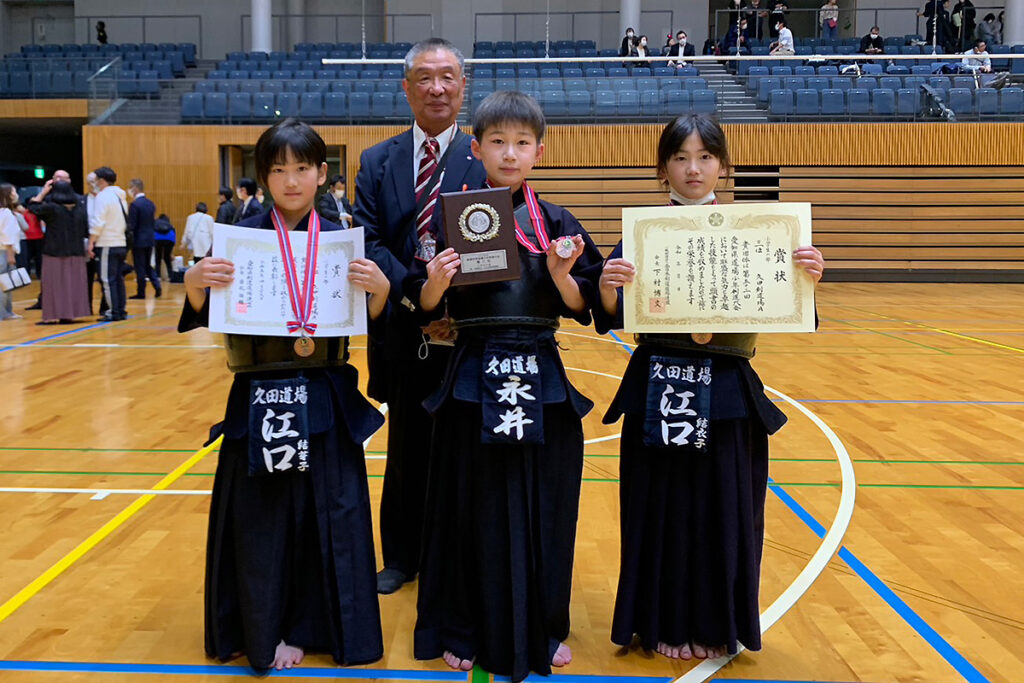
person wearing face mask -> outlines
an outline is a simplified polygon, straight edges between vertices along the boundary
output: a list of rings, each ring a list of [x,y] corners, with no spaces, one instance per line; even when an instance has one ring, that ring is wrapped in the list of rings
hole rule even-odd
[[[636,46],[637,41],[634,29],[630,27],[626,31],[625,35],[621,42],[619,53],[619,57],[625,57],[630,55]]]
[[[987,13],[982,21],[978,24],[975,31],[975,39],[986,41],[986,44],[997,44],[998,42],[996,38],[997,34],[996,16],[992,13]]]
[[[352,227],[352,208],[346,196],[346,178],[341,174],[332,176],[328,189],[320,198],[317,205],[317,211],[323,217],[346,228]]]
[[[723,53],[728,55],[735,54],[750,54],[751,52],[748,45],[749,35],[748,23],[746,18],[742,18],[737,25],[730,27],[729,31],[723,40],[722,45]]]
[[[880,34],[879,27],[873,26],[868,34],[864,36],[861,40],[859,52],[865,54],[884,54],[884,41]]]
[[[773,55],[791,55],[795,54],[795,49],[793,36],[785,21],[780,19],[773,25],[779,38],[772,44],[770,54]]]
[[[630,56],[642,58],[648,57],[651,55],[648,44],[648,37],[645,35],[641,35],[636,46]],[[650,68],[651,64],[647,61],[638,61],[630,63],[630,66],[634,68]]]

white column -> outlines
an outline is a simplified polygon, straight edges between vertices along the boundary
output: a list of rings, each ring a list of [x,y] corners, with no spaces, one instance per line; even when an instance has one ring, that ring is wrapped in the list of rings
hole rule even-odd
[[[1006,0],[1003,34],[1003,42],[1009,45],[1020,44],[1024,43],[1024,0]]]
[[[291,51],[296,43],[305,42],[306,38],[305,25],[305,0],[288,0],[287,7],[287,13],[290,15],[287,22],[288,28],[288,36],[289,44],[281,48]],[[331,42],[338,42],[334,40]]]
[[[638,35],[644,31],[640,26],[641,4],[640,0],[620,0],[620,29],[618,39],[621,42],[627,28],[631,27],[635,29]]]
[[[251,41],[250,52],[272,52],[272,33],[271,0],[251,0]]]

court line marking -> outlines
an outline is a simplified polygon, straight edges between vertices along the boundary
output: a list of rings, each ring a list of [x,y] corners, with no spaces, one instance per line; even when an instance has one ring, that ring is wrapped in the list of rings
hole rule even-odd
[[[1001,344],[987,340],[920,323],[908,321],[874,312],[866,309],[862,309],[851,306],[842,306],[840,307],[862,312],[871,315],[888,320],[903,323],[903,324],[928,330],[953,337],[1013,352],[1024,354],[1024,348]]]
[[[219,447],[222,439],[219,438],[212,443],[199,450],[174,470],[168,474],[143,495],[128,506],[30,583],[0,606],[0,624],[34,596],[58,577],[88,552],[111,534],[151,501],[156,499],[158,492],[165,490],[212,451]]]
[[[37,344],[51,340],[60,338],[85,331],[105,326],[110,324],[110,322],[99,322],[63,332],[57,333],[26,342],[22,342],[15,344],[5,344],[0,347],[0,353]]]
[[[810,578],[805,591],[822,571],[838,548],[840,557],[909,625],[931,645],[959,674],[972,683],[988,682],[972,665],[848,550],[841,545],[842,535],[834,536],[840,516],[838,511],[828,532],[783,489],[769,477],[769,489],[787,505],[823,541],[795,582],[762,614],[762,634],[767,630],[765,615],[774,609],[801,579]],[[851,483],[856,487],[852,462],[843,444],[827,424],[811,411],[781,392],[766,386],[766,390],[776,395],[792,405],[811,420],[827,437],[835,450],[843,476],[839,509],[842,510],[849,496],[849,516],[844,523],[843,534],[852,516],[854,491],[846,486],[848,469]],[[736,654],[702,662],[682,676],[672,683],[703,683],[745,649],[740,645]],[[831,549],[823,565],[811,579],[809,571],[830,540],[837,545]],[[801,597],[800,593],[774,617],[769,626],[779,619]],[[612,330],[611,336],[618,338]]]

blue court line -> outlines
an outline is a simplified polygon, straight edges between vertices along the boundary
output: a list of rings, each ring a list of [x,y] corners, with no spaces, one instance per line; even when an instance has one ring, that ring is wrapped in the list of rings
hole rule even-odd
[[[632,355],[633,349],[629,346],[616,334],[614,330],[611,330],[607,333],[618,342],[626,352]]]
[[[844,546],[838,552],[839,557],[862,579],[951,665],[964,679],[973,683],[989,683],[986,678],[929,625],[876,575]],[[820,538],[824,538],[826,531],[824,527],[786,491],[769,478],[769,489]]]
[[[0,346],[0,353],[11,350],[24,347],[51,340],[60,338],[87,330],[104,326],[110,323],[107,321],[92,324],[87,326],[58,333],[26,342]]]
[[[987,679],[900,598],[876,575],[844,546],[839,549],[838,555],[863,580],[902,618],[920,635],[966,680],[972,683],[989,683]],[[769,477],[769,489],[821,539],[827,534],[825,528],[784,490]],[[612,337],[621,342],[614,332],[610,332]],[[632,350],[623,345],[631,355]]]
[[[0,661],[0,671],[19,671],[75,673],[123,674],[203,675],[212,676],[253,676],[258,674],[250,667],[237,665],[161,665],[114,663],[23,661]],[[337,667],[300,667],[282,671],[270,671],[267,676],[298,678],[330,679],[434,681],[455,681],[466,682],[467,672],[450,672],[374,669],[348,669]]]

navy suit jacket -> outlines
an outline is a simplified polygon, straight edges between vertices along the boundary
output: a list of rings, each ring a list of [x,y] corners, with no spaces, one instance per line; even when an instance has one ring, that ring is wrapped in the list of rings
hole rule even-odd
[[[133,236],[133,248],[155,247],[155,204],[145,196],[141,196],[134,199],[129,205],[127,218],[128,228]]]
[[[375,145],[362,153],[356,183],[356,197],[353,215],[353,225],[365,227],[366,256],[377,263],[390,282],[391,286],[389,298],[393,304],[400,304],[402,297],[402,283],[417,251],[418,243],[414,223],[416,203],[413,170],[413,133],[411,128],[405,132]],[[470,149],[471,136],[462,136],[448,155],[440,192],[462,191],[463,184],[473,188],[481,187],[486,177],[486,173],[481,163],[472,156]]]
[[[236,224],[263,213],[262,206],[256,197],[252,197],[247,207],[245,207],[243,211],[244,201],[240,202],[236,210],[234,222]]]

